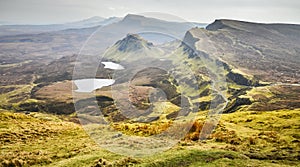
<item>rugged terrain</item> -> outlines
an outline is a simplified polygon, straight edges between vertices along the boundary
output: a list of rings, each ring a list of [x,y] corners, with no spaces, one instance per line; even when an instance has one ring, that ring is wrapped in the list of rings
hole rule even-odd
[[[298,166],[300,147],[299,137],[300,99],[299,70],[300,56],[299,39],[300,25],[268,24],[251,23],[231,20],[218,20],[204,28],[192,28],[191,24],[170,22],[130,14],[118,22],[103,26],[91,40],[87,48],[83,48],[81,54],[77,55],[73,48],[78,48],[97,27],[49,32],[31,35],[16,35],[0,37],[1,47],[0,113],[1,157],[2,166],[29,166],[33,165],[58,166],[200,166]],[[170,150],[144,158],[127,157],[106,151],[98,147],[99,141],[90,138],[91,132],[104,134],[107,126],[124,135],[112,136],[125,145],[125,135],[141,137],[157,135],[169,129],[171,134],[176,136],[179,129],[184,132],[179,143]],[[71,79],[83,79],[87,76],[102,79],[115,79],[115,84],[94,91],[90,94],[80,94],[74,99],[72,94],[76,86]],[[176,38],[163,44],[157,44],[151,37],[139,32],[155,30],[165,31],[176,37],[182,36],[182,40]],[[106,69],[99,61],[111,61],[124,66],[123,70]],[[215,119],[221,120],[214,126]]]

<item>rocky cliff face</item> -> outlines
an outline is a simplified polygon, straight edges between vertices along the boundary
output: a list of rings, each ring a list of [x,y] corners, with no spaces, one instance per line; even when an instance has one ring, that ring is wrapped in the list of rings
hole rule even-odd
[[[216,20],[211,24],[210,24],[205,28],[208,30],[212,31],[216,31],[220,29],[222,29],[226,27],[229,27],[225,25],[222,21],[223,20]]]
[[[299,76],[298,78],[300,72],[298,67],[300,63],[299,45],[300,41],[300,25],[267,24],[253,23],[231,20],[216,20],[215,22],[207,26],[206,30],[200,29],[192,29],[187,32],[185,40],[188,44],[193,45],[197,39],[205,42],[201,42],[202,46],[197,46],[199,50],[204,50],[211,46],[214,48],[212,51],[214,55],[231,65],[241,70],[246,73],[257,77],[258,79],[270,82],[300,83]]]
[[[199,39],[195,38],[194,37],[191,32],[192,31],[187,31],[181,44],[181,48],[182,47],[184,52],[187,53],[189,58],[193,58],[197,56],[196,48],[195,45],[198,40],[199,42]]]
[[[193,49],[195,49],[195,43],[200,40],[199,38],[195,38],[192,33],[192,31],[194,31],[198,28],[194,28],[190,30],[186,32],[186,33],[183,40],[183,44],[187,45]]]

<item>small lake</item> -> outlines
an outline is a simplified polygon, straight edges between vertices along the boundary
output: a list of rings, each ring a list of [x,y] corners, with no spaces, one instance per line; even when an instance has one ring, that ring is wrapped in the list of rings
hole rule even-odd
[[[85,79],[73,80],[78,89],[74,91],[76,92],[89,93],[97,89],[99,89],[106,86],[109,86],[115,83],[115,80],[113,79],[98,79],[93,78],[89,79]],[[116,63],[110,62],[100,62],[105,65],[104,69],[105,68],[116,70],[121,70],[125,68],[121,65]]]
[[[110,62],[100,62],[105,65],[104,68],[106,68],[116,70],[121,70],[125,68],[121,65],[116,63]]]
[[[77,92],[88,93],[93,91],[97,89],[99,89],[105,86],[109,86],[113,84],[114,84],[115,80],[111,79],[80,79],[78,80],[74,80],[74,82],[78,89],[74,91]]]

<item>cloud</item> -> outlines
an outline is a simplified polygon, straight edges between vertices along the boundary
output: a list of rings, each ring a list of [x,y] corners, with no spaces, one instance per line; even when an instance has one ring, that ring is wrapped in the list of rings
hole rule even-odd
[[[113,11],[117,9],[113,7],[108,7],[108,9]]]

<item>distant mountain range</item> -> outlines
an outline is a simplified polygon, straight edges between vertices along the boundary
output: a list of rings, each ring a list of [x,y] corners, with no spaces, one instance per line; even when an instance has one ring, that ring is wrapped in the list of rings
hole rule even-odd
[[[86,19],[78,21],[61,24],[38,25],[24,24],[16,24],[8,22],[0,21],[0,36],[6,36],[24,34],[33,34],[47,32],[64,30],[69,29],[76,29],[87,28],[103,26],[117,22],[123,19],[125,19],[123,18],[117,17],[113,17],[105,18],[97,16],[96,16]],[[202,27],[206,26],[207,24],[193,22],[193,24]],[[129,15],[129,17],[134,16],[129,14],[124,18],[128,17]]]
[[[13,25],[6,23],[5,25],[1,25],[0,28],[0,36],[16,35],[23,34],[30,34],[34,33],[34,34],[38,33],[54,31],[66,30],[67,29],[77,29],[93,27],[100,26],[104,26],[118,21],[122,19],[117,17],[104,18],[96,16],[90,18],[79,21],[66,23],[64,24],[59,24],[39,25],[32,25],[28,24],[20,25]]]
[[[12,28],[8,28],[4,26],[0,27],[0,34],[4,34],[4,36],[0,36],[0,49],[2,53],[2,61],[9,62],[12,58],[3,58],[7,55],[23,55],[21,56],[15,56],[15,59],[21,59],[20,62],[38,56],[43,61],[52,60],[67,55],[77,54],[85,42],[89,39],[82,51],[82,54],[96,54],[98,55],[105,51],[106,48],[114,44],[115,42],[124,37],[129,33],[153,32],[157,32],[161,34],[167,34],[179,39],[183,38],[187,30],[197,26],[193,23],[183,22],[180,23],[176,22],[170,22],[153,18],[150,18],[142,16],[129,14],[120,20],[110,19],[101,22],[107,25],[82,28],[76,28],[53,31],[49,28],[41,29],[46,32],[37,33],[31,26],[28,26],[29,31],[18,26]],[[27,33],[25,34],[12,35],[14,34],[13,30],[19,28],[19,30]],[[88,21],[83,21],[86,26]],[[30,33],[30,31],[35,31],[35,33]],[[94,22],[88,25],[95,24],[95,20]],[[94,36],[90,37],[91,33]],[[14,48],[19,47],[19,50]],[[59,28],[66,28],[64,26]],[[97,31],[97,33],[93,32]]]

